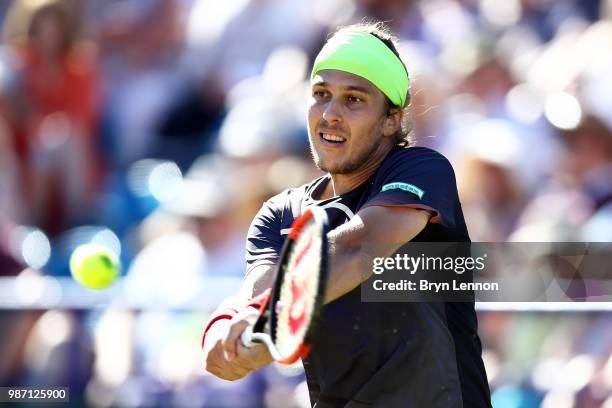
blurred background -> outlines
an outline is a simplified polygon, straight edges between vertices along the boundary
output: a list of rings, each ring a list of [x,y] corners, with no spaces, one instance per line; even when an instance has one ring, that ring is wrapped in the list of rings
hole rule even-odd
[[[206,318],[223,297],[237,291],[244,269],[244,239],[250,221],[265,199],[286,188],[300,185],[319,175],[310,162],[305,127],[308,75],[314,56],[334,27],[368,18],[386,21],[399,37],[411,77],[412,113],[416,144],[436,148],[452,161],[472,241],[612,241],[612,0],[212,0],[5,0],[0,3],[2,42],[0,49],[0,386],[69,386],[72,402],[94,406],[277,407],[309,407],[301,368],[270,366],[235,382],[226,382],[204,373],[200,348],[201,333]],[[495,408],[612,408],[612,314],[607,304],[582,309],[567,303],[533,311],[528,304],[520,308],[479,306],[480,331]],[[68,258],[77,245],[90,242],[104,245],[120,256],[124,270],[119,282],[101,292],[82,288],[69,277]]]

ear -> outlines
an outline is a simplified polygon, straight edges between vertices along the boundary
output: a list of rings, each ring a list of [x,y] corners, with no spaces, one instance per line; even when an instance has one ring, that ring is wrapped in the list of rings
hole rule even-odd
[[[383,136],[389,136],[393,135],[401,129],[401,125],[403,116],[403,109],[392,107],[387,113],[383,123]]]

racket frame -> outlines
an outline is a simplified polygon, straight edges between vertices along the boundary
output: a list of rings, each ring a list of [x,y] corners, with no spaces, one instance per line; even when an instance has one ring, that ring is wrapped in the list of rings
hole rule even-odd
[[[290,364],[305,356],[310,352],[312,332],[320,316],[320,310],[324,299],[328,265],[328,242],[327,238],[328,226],[328,220],[325,210],[317,206],[312,206],[307,208],[303,214],[295,220],[290,232],[283,245],[271,294],[258,319],[253,327],[248,326],[242,334],[241,341],[247,348],[256,343],[262,343],[267,346],[273,358],[281,364]],[[318,285],[309,324],[300,345],[288,356],[281,355],[276,346],[276,326],[278,322],[278,317],[276,306],[280,296],[286,265],[290,259],[291,251],[301,231],[311,219],[315,219],[315,227],[320,229],[321,242],[319,250],[321,255]],[[264,333],[265,323],[269,323],[270,334]]]

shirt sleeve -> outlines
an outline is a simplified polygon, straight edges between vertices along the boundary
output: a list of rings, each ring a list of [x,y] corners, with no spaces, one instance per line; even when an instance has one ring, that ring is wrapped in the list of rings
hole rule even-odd
[[[274,265],[279,257],[283,241],[280,234],[281,226],[281,213],[271,199],[265,202],[251,223],[247,236],[246,247],[246,276],[257,266],[262,265]],[[254,307],[259,310],[266,305],[272,291],[268,289],[258,296],[252,299],[248,300],[241,299],[237,296],[232,296],[225,299],[222,303],[211,315],[204,327],[204,331],[201,344],[203,348],[207,332],[214,323],[220,320],[231,319],[241,310],[247,307]]]
[[[281,214],[274,202],[269,199],[261,208],[251,223],[247,236],[246,247],[246,275],[256,267],[262,265],[272,265],[276,264],[280,254],[283,242],[281,235]]]
[[[432,215],[430,222],[439,224],[453,229],[456,225],[456,208],[458,201],[458,196],[454,172],[450,163],[444,156],[433,150],[424,148],[412,148],[418,151],[412,152],[408,149],[393,154],[384,162],[380,172],[374,181],[374,192],[363,207],[378,205],[383,206],[403,206],[431,211]]]
[[[264,308],[266,307],[271,296],[271,289],[267,289],[259,295],[247,301],[243,300],[236,296],[231,296],[225,299],[222,303],[211,315],[204,327],[201,343],[201,348],[204,348],[205,341],[207,333],[214,323],[220,320],[231,319],[242,310],[248,307],[252,307],[256,309],[262,314]]]

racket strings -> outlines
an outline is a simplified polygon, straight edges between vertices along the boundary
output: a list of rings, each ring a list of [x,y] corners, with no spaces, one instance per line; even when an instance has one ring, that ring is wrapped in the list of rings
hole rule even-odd
[[[322,242],[320,232],[317,228],[316,223],[312,222],[302,226],[302,231],[298,234],[287,263],[285,274],[280,290],[279,303],[281,307],[277,311],[277,323],[275,336],[277,348],[284,355],[289,355],[296,351],[302,344],[314,312],[316,296],[319,284],[319,275],[318,270],[321,260],[321,250]]]

